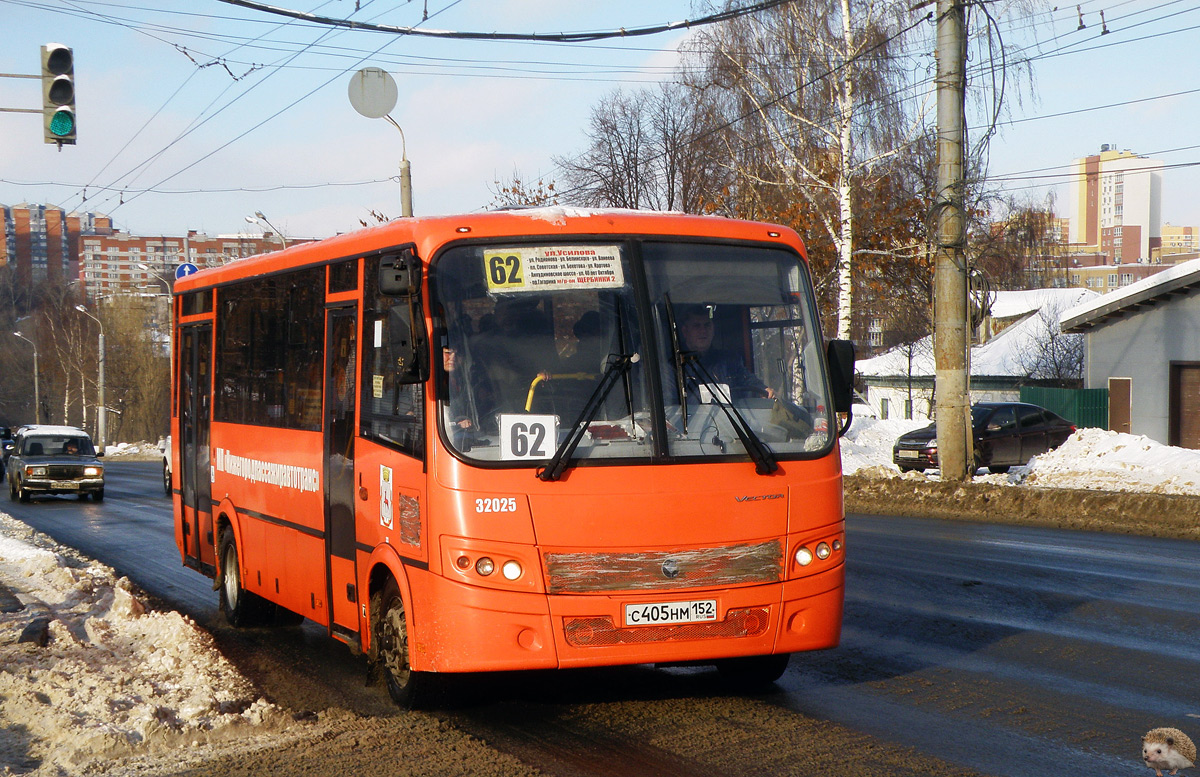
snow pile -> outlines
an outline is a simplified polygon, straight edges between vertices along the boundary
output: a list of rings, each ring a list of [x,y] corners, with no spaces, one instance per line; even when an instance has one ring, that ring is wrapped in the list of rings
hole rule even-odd
[[[925,426],[927,422],[908,420],[891,420],[881,421],[874,418],[855,415],[850,429],[841,440],[841,450],[843,473],[848,474],[869,470],[883,474],[889,470],[893,474],[898,474],[900,470],[892,463],[892,447],[897,438],[907,432]],[[884,470],[872,470],[881,466]]]
[[[1026,467],[1014,467],[1006,474],[980,474],[973,479],[977,482],[1031,486],[1200,496],[1200,451],[1163,445],[1146,437],[1088,428],[1077,430],[1060,448],[1032,459]],[[877,477],[901,477],[899,470],[892,461],[892,445],[901,434],[924,424],[911,421],[882,421],[856,417],[850,431],[841,441],[843,473]],[[910,472],[903,477],[937,479],[940,475],[933,469],[932,475]]]
[[[150,612],[125,578],[117,579],[110,568],[77,556],[70,549],[57,546],[6,515],[0,514],[0,589],[8,588],[25,607],[5,606],[0,613],[0,774],[23,773],[62,775],[89,773],[89,764],[170,751],[280,729],[292,723],[291,718],[260,697],[252,685],[215,649],[211,636],[178,612]]]
[[[117,443],[105,445],[105,456],[111,458],[134,457],[147,457],[156,458],[161,455],[160,443],[153,443],[144,441],[129,443]]]
[[[1144,436],[1125,434],[1097,429],[1080,429],[1059,448],[1037,457],[1032,461],[1026,484],[1046,487],[1086,488],[1115,491],[1189,495],[1200,495],[1200,451],[1164,445]]]

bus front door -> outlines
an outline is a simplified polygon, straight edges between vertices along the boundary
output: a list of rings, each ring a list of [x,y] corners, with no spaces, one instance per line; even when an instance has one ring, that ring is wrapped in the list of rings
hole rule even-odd
[[[212,324],[203,324],[181,328],[179,368],[180,406],[180,468],[179,477],[181,496],[180,526],[176,529],[185,564],[202,571],[211,572],[215,571],[215,547],[212,535],[212,514],[209,436],[210,422]]]
[[[355,491],[354,474],[356,343],[356,317],[354,308],[329,309],[327,318],[324,444],[324,505],[325,515],[327,600],[330,608],[330,632],[357,636],[358,627],[355,561]]]

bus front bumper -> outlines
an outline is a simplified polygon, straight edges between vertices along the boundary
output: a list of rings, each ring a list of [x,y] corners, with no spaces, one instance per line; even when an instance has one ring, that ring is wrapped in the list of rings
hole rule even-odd
[[[413,576],[414,633],[410,638],[412,668],[421,671],[450,672],[499,671],[657,663],[698,663],[725,658],[806,651],[835,647],[840,639],[844,590],[844,564],[816,574],[776,584],[719,590],[620,595],[553,595],[511,592],[470,586],[429,573]],[[715,602],[715,619],[710,621],[626,626],[627,604],[636,607],[677,604],[684,601]]]

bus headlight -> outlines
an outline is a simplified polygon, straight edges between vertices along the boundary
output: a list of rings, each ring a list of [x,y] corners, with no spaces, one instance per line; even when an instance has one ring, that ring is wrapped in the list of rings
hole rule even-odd
[[[825,542],[820,542],[816,548],[816,557],[822,560],[828,559],[832,552],[829,545]]]
[[[800,546],[795,553],[795,561],[801,566],[807,566],[812,563],[814,557],[812,551],[805,546]]]
[[[514,581],[520,578],[523,571],[520,564],[514,560],[507,560],[502,566],[501,570],[504,578],[510,581]]]
[[[487,557],[482,557],[476,561],[475,568],[477,573],[485,577],[491,575],[494,570],[494,563],[492,559]]]

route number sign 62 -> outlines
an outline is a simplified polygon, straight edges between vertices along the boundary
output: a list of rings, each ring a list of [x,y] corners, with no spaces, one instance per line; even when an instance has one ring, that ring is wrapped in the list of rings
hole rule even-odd
[[[553,455],[557,445],[558,417],[554,415],[516,414],[501,414],[499,420],[500,456],[501,460],[533,460],[548,459]]]

